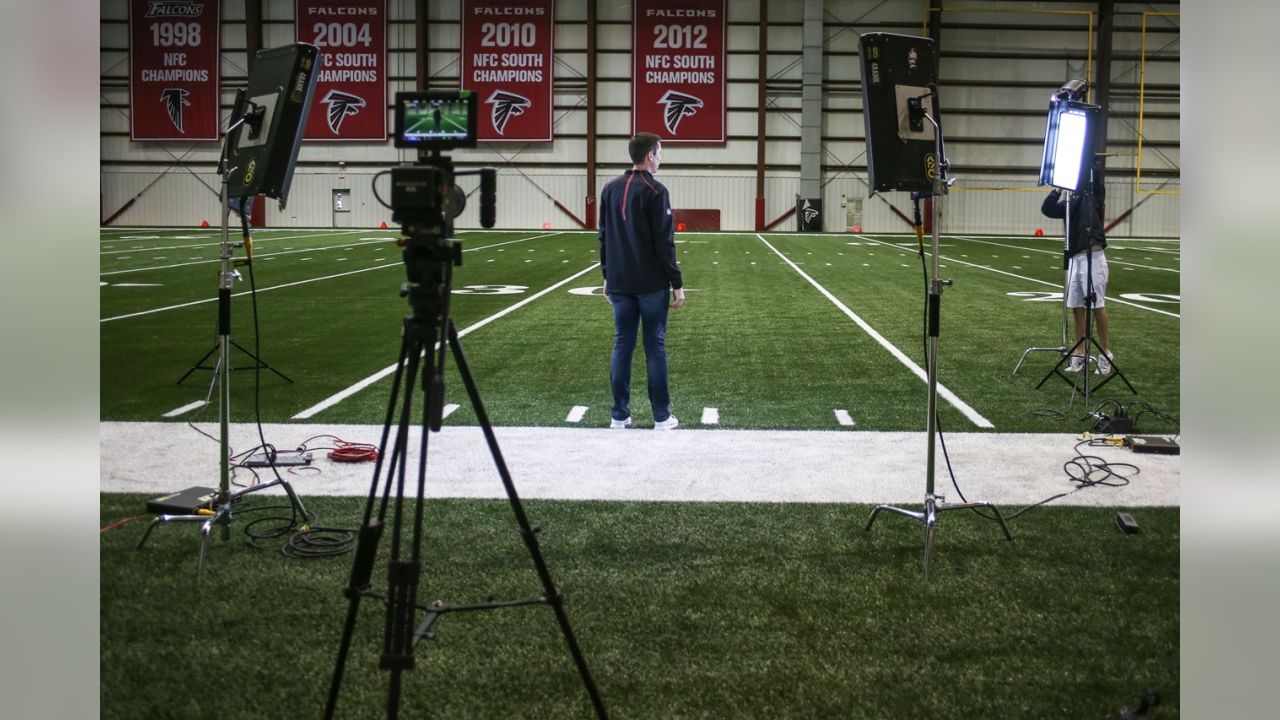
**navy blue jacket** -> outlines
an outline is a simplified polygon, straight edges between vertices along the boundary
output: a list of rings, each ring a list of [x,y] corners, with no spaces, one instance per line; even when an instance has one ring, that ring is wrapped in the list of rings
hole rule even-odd
[[[609,293],[642,294],[683,287],[682,275],[675,257],[674,224],[668,190],[647,171],[630,170],[606,184],[601,193],[599,212],[600,263]]]

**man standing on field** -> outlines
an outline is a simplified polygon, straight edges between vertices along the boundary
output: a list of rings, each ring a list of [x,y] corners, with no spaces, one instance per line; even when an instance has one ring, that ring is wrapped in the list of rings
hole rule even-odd
[[[604,296],[613,306],[616,333],[611,357],[610,376],[613,399],[611,428],[620,429],[631,426],[630,405],[631,368],[638,327],[643,326],[643,339],[647,368],[648,394],[657,431],[677,428],[678,420],[671,414],[665,336],[669,308],[678,309],[684,304],[685,297],[681,272],[675,257],[673,218],[668,190],[653,177],[662,162],[660,138],[652,133],[639,133],[628,143],[633,168],[607,184],[602,190],[600,205],[600,263],[605,282]]]

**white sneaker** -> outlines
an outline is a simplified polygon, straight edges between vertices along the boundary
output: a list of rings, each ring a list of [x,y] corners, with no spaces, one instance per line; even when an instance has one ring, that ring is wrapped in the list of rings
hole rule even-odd
[[[676,417],[672,413],[666,420],[659,422],[655,422],[654,429],[657,430],[671,430],[678,427],[679,423]]]
[[[1072,354],[1068,366],[1063,369],[1067,372],[1081,372],[1084,366],[1084,357]]]
[[[632,420],[630,416],[623,420],[611,420],[610,429],[624,429],[632,425]]]
[[[1112,369],[1112,362],[1111,364],[1112,354],[1109,350],[1097,356],[1097,373],[1101,375],[1108,375]]]

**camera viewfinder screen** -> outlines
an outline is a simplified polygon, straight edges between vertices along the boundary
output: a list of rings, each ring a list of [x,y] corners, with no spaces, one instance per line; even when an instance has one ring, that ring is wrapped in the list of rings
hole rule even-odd
[[[476,135],[475,110],[475,94],[466,90],[449,93],[397,93],[396,134],[396,145],[401,147],[446,148],[474,146]]]

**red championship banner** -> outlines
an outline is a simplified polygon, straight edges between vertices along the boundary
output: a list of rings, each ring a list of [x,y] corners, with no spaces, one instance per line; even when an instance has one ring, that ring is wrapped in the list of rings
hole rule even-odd
[[[554,0],[463,0],[461,56],[461,86],[477,94],[479,105],[478,140],[491,142],[551,141],[553,136],[553,82]]]
[[[295,34],[297,41],[316,45],[320,51],[319,67],[311,110],[304,129],[303,140],[352,141],[385,141],[387,137],[387,27],[386,0],[295,0]]]
[[[666,143],[723,143],[725,139],[726,16],[724,0],[635,0],[633,5],[632,132],[654,132]]]
[[[129,8],[130,36],[130,134],[133,141],[219,140],[219,102],[220,0],[131,0]]]

